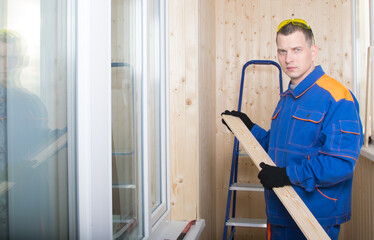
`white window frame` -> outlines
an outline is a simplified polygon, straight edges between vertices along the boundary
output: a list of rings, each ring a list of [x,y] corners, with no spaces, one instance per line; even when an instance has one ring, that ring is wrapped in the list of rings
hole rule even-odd
[[[161,53],[160,59],[162,63],[160,67],[161,87],[160,95],[161,97],[160,102],[161,120],[160,118],[161,126],[161,167],[161,203],[153,212],[151,208],[151,203],[149,203],[150,211],[151,227],[149,230],[151,233],[157,227],[160,221],[167,215],[170,208],[169,205],[169,193],[168,189],[170,189],[168,184],[169,180],[168,176],[170,176],[168,167],[169,151],[168,147],[169,145],[168,138],[169,134],[168,127],[169,126],[168,91],[167,64],[167,47],[166,35],[167,31],[166,16],[167,16],[166,11],[167,7],[166,0],[160,0],[160,55]],[[150,186],[151,179],[146,180]],[[148,47],[146,42],[145,42],[144,48]],[[144,39],[148,39],[146,34]],[[148,177],[149,173],[144,175]],[[144,7],[144,11],[148,8]],[[142,21],[146,22],[146,18]],[[150,187],[148,192],[150,195]],[[144,56],[145,59],[148,56]],[[147,113],[150,111],[146,111]]]
[[[142,136],[140,140],[141,151],[142,167],[139,174],[143,176],[142,180],[143,184],[144,235],[146,239],[150,237],[163,220],[169,217],[170,207],[169,160],[169,138],[169,114],[168,104],[169,100],[168,95],[167,60],[167,51],[166,32],[167,34],[166,13],[167,5],[166,0],[160,0],[160,21],[161,50],[160,48],[161,55],[160,60],[164,63],[161,67],[161,79],[161,107],[160,105],[161,114],[161,178],[162,189],[161,196],[161,203],[153,212],[151,204],[151,187],[149,152],[148,135],[148,97],[146,93],[148,89],[148,85],[146,79],[148,79],[147,62],[148,64],[148,33],[147,24],[148,10],[147,0],[137,1],[137,22],[142,22],[142,28],[137,30],[137,41],[142,43],[141,49],[137,49],[137,54],[143,57],[137,61],[137,65],[142,67],[137,67],[141,72],[135,73],[143,77],[141,92],[137,92],[138,96],[142,95],[141,105],[142,113],[141,120],[142,118],[142,133],[139,132]]]
[[[68,0],[67,3],[67,74],[67,84],[68,94],[67,98],[68,114],[67,119],[69,132],[74,134],[68,134],[68,141],[69,145],[68,152],[68,191],[69,217],[68,221],[69,225],[69,239],[76,240],[78,235],[77,220],[77,181],[76,176],[77,174],[76,154],[76,123],[75,119],[76,115],[76,100],[75,96],[76,86],[75,84],[76,80],[76,60],[75,56],[76,52],[76,7],[75,0]]]
[[[111,77],[110,64],[111,44],[110,33],[111,29],[110,12],[110,1],[92,0],[77,0],[77,41],[76,55],[77,61],[76,76],[76,95],[77,109],[76,113],[77,139],[77,183],[78,235],[78,239],[112,239],[112,225],[111,156],[111,88],[110,81]]]
[[[78,239],[113,239],[112,220],[112,176],[111,161],[112,157],[111,134],[111,1],[93,0],[76,0],[77,27],[76,36],[76,95],[77,109],[76,114],[77,150],[77,179]],[[165,66],[161,70],[164,79],[162,87],[162,130],[162,155],[162,204],[152,213],[150,198],[150,188],[148,152],[147,98],[146,94],[142,94],[141,106],[142,112],[142,128],[139,146],[141,150],[139,156],[140,161],[139,168],[143,177],[140,181],[143,185],[143,196],[142,207],[143,221],[145,239],[149,238],[152,233],[162,220],[168,217],[170,208],[169,162],[169,142],[168,89],[166,60],[166,19],[162,18],[162,47],[161,51],[165,60]],[[137,39],[142,42],[142,48],[137,50],[137,54],[141,54],[142,58],[136,65],[141,66],[143,80],[140,91],[147,92],[147,65],[147,30],[146,25],[147,21],[147,0],[138,1],[137,20],[141,21],[143,26],[137,33]],[[161,17],[166,15],[166,0],[161,0],[162,6]]]

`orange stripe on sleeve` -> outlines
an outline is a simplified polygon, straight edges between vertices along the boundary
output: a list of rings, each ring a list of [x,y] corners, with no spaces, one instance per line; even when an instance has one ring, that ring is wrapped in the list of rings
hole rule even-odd
[[[352,159],[357,162],[358,159],[355,158],[350,156],[337,154],[331,154],[324,152],[320,150],[319,152],[326,155],[335,156],[346,157]]]

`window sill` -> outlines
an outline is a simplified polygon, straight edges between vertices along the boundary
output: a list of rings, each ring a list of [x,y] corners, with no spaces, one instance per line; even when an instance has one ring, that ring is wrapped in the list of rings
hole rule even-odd
[[[361,150],[360,155],[364,157],[370,159],[368,160],[374,161],[374,145],[372,144],[367,147],[363,146]]]
[[[178,237],[189,222],[190,221],[166,221],[158,227],[152,234],[149,239],[154,239],[173,240],[178,238]],[[205,226],[205,221],[204,219],[200,219],[193,225],[192,225],[187,233],[184,238],[184,240],[198,240],[202,231]]]

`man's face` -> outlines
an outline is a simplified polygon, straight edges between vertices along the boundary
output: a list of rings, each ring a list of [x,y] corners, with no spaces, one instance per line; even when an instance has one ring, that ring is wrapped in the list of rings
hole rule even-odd
[[[305,35],[301,31],[297,31],[287,36],[286,35],[278,34],[277,39],[277,52],[278,60],[283,70],[291,79],[292,84],[298,84],[308,75],[314,70],[314,61],[317,55],[317,47],[314,45],[310,46],[306,40]]]
[[[19,67],[19,61],[22,59],[21,56],[17,55],[14,44],[8,44],[0,41],[0,79],[3,84],[4,84],[7,79],[8,75],[10,71]]]

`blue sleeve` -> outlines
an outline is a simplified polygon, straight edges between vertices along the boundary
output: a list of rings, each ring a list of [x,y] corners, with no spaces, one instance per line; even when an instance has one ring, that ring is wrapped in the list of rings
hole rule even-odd
[[[255,124],[251,130],[251,132],[263,148],[266,152],[268,152],[269,142],[270,130],[268,131],[265,130],[256,124]]]
[[[331,186],[346,180],[352,178],[355,165],[358,159],[361,147],[363,143],[363,138],[362,127],[356,102],[343,99],[331,106],[323,121],[322,128],[319,138],[321,146],[316,154],[308,160],[304,160],[300,165],[287,166],[287,174],[293,184],[303,187],[307,191],[312,191],[318,186],[326,187]]]

